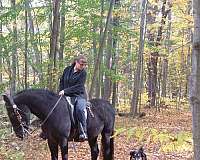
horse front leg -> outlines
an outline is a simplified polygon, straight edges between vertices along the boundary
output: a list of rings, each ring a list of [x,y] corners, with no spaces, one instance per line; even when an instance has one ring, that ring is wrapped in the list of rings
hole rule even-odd
[[[48,139],[48,144],[51,154],[51,160],[58,160],[58,143],[54,142],[56,141],[49,138]]]
[[[99,152],[99,150],[97,140],[98,137],[93,138],[95,139],[90,139],[88,140],[91,151],[91,159],[93,160],[97,160]]]
[[[61,152],[62,160],[68,160],[68,139],[64,137],[65,138],[62,138],[60,142],[60,146]]]

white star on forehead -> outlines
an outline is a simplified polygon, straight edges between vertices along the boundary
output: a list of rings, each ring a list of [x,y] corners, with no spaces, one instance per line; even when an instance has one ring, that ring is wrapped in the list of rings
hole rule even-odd
[[[17,106],[15,105],[13,105],[13,108],[17,108]]]

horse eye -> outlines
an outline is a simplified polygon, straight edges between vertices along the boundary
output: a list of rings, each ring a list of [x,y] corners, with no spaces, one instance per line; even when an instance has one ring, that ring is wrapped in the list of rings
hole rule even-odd
[[[15,113],[13,112],[10,114],[13,118],[15,115]]]

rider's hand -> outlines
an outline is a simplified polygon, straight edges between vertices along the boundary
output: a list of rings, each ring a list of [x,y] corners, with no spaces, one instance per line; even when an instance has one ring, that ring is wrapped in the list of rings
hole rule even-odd
[[[64,90],[61,90],[59,93],[60,96],[63,96],[64,94]]]

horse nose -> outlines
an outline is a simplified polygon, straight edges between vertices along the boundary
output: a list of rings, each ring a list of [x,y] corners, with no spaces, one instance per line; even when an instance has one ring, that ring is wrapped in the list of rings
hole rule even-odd
[[[16,132],[16,136],[22,140],[24,139],[24,138],[23,134],[17,133]]]

